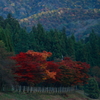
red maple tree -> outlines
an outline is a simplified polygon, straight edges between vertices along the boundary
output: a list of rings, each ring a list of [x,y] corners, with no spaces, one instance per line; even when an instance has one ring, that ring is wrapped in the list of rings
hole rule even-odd
[[[66,57],[65,56],[64,60],[62,60],[59,62],[49,61],[45,60],[53,54],[50,52],[42,51],[44,52],[35,52],[31,50],[27,51],[29,52],[24,53],[22,52],[18,54],[15,56],[11,57],[12,60],[13,58],[16,62],[16,65],[19,67],[15,67],[15,73],[14,73],[16,76],[16,80],[19,82],[25,82],[29,84],[29,83],[33,83],[36,84],[42,82],[48,81],[49,82],[58,82],[64,85],[70,86],[71,85],[75,85],[87,83],[85,82],[87,81],[89,77],[88,72],[89,66],[90,68],[89,64],[77,61],[72,61],[70,58]]]
[[[20,66],[15,68],[15,73],[13,73],[17,75],[16,80],[20,82],[29,82],[38,83],[42,81],[43,74],[44,70],[40,68],[41,64],[42,63],[46,63],[46,61],[42,59],[41,60],[41,55],[35,55],[33,56],[30,54],[20,52],[22,53],[18,54],[14,57],[11,58],[15,60],[16,60],[17,64],[15,65]]]
[[[63,60],[60,62],[59,63],[61,71],[62,77],[61,78],[61,82],[62,84],[70,86],[71,85],[85,84],[87,81],[89,77],[90,76],[86,73],[88,73],[88,69],[90,68],[90,65],[84,62],[76,61],[72,61],[69,57],[65,57],[64,60]]]
[[[57,74],[58,76],[57,72],[59,69],[58,70],[58,65],[56,63],[52,62],[48,62],[47,63],[46,58],[52,55],[52,53],[44,51],[42,52],[35,52],[31,50],[27,51],[29,52],[24,53],[22,52],[18,54],[15,56],[11,57],[11,59],[16,60],[17,63],[15,64],[20,67],[16,67],[15,69],[15,73],[14,73],[16,76],[16,80],[19,82],[23,82],[30,83],[30,82],[35,84],[38,83],[42,82],[48,79],[58,80],[57,79]]]

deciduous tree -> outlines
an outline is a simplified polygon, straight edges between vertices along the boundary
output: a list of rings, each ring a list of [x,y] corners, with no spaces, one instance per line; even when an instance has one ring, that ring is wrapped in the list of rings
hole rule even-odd
[[[87,81],[89,77],[88,73],[87,75],[88,72],[89,66],[90,68],[89,64],[78,61],[72,61],[70,58],[66,57],[65,56],[64,61],[63,59],[60,63],[59,61],[62,77],[61,75],[61,80],[62,84],[64,84],[66,86],[76,85],[81,84],[85,84]]]

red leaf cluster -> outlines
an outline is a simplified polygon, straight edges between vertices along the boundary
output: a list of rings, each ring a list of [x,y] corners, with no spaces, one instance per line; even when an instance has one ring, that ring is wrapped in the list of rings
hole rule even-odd
[[[61,84],[70,85],[84,84],[87,80],[89,76],[88,75],[87,73],[90,66],[89,65],[89,64],[77,61],[73,61],[69,58],[68,57],[64,58],[65,59],[59,62],[49,61],[45,60],[52,55],[52,53],[44,51],[42,52],[35,52],[31,50],[27,51],[29,52],[24,53],[22,52],[20,53],[15,56],[11,57],[11,59],[13,59],[17,62],[16,65],[20,67],[16,67],[15,70],[16,80],[19,82],[27,82],[38,83],[49,80],[49,79],[53,82],[57,81],[61,83]]]
[[[65,56],[64,60],[63,60],[60,62],[59,63],[61,71],[62,77],[61,78],[61,82],[67,85],[72,85],[85,84],[87,81],[89,77],[89,75],[87,74],[90,67],[90,65],[84,62],[76,61],[72,61],[70,58],[66,57]]]

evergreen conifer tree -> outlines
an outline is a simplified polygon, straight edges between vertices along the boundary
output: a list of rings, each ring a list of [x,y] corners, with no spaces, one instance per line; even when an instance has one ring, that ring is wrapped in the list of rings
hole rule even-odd
[[[4,85],[11,86],[14,82],[14,78],[12,70],[12,66],[16,65],[15,64],[15,61],[12,60],[8,57],[13,56],[13,53],[7,51],[4,43],[1,39],[0,42],[0,89],[1,91]]]
[[[67,47],[67,50],[68,56],[74,59],[75,60],[76,59],[75,54],[75,41],[73,41],[73,38],[69,37],[67,43],[68,41],[67,45],[68,43]]]
[[[94,32],[93,30],[89,37],[89,43],[91,47],[90,51],[92,59],[93,59],[93,64],[91,61],[91,65],[94,66],[98,65],[100,61],[99,57],[98,53],[99,55],[99,51],[98,38],[97,36]]]
[[[97,82],[94,78],[90,78],[88,82],[89,83],[84,86],[84,90],[85,94],[87,94],[88,97],[95,99],[99,98],[99,87]]]

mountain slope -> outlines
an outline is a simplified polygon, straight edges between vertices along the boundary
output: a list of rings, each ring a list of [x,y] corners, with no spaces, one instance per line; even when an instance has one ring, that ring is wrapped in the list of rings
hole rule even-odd
[[[43,11],[54,10],[54,9],[63,8],[61,7],[65,8],[67,7],[68,8],[78,8],[89,9],[98,8],[99,10],[100,6],[99,7],[100,3],[100,0],[30,0],[32,1],[28,0],[0,0],[0,15],[4,15],[2,16],[6,17],[6,14],[10,12],[14,15],[13,16],[19,19],[20,18],[24,18],[30,16],[30,15],[39,13]]]
[[[67,8],[59,8],[59,9],[43,12],[37,14],[33,14],[33,15],[26,18],[22,19],[19,20],[20,24],[25,27],[26,26],[30,31],[32,26],[37,24],[39,21],[43,26],[44,28],[48,30],[49,29],[55,28],[58,29],[60,29],[61,31],[62,27],[66,27],[66,31],[67,35],[74,33],[75,35],[76,36],[80,38],[81,35],[82,37],[82,33],[83,35],[85,31],[89,28],[91,29],[91,31],[88,32],[91,32],[92,31],[92,28],[91,27],[96,25],[100,23],[100,10],[98,9],[83,9],[73,8],[75,9]]]
[[[72,34],[70,33],[75,33],[76,36],[80,37],[80,34],[84,34],[85,31],[90,28],[92,31],[91,27],[96,25],[100,22],[99,17],[100,19],[100,0],[0,0],[0,15],[6,18],[6,17],[8,13],[12,13],[13,17],[17,18],[19,21],[21,25],[21,26],[29,28],[28,29],[28,31],[30,31],[32,26],[35,25],[39,22],[43,25],[45,29],[49,29],[53,28],[62,29],[62,27],[66,27],[66,31],[67,35]]]

